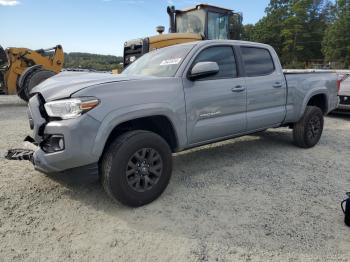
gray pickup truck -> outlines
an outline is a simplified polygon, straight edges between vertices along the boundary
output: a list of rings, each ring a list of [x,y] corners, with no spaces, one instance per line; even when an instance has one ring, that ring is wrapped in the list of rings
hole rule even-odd
[[[292,128],[295,145],[307,149],[318,143],[323,129],[324,115],[336,108],[338,102],[336,82],[337,76],[331,73],[284,74],[278,58],[273,48],[263,44],[239,41],[198,41],[197,42],[173,46],[153,51],[145,55],[125,69],[121,75],[67,72],[55,76],[32,89],[28,112],[31,126],[37,146],[33,156],[33,163],[36,169],[46,173],[66,171],[78,168],[86,171],[98,171],[104,188],[111,197],[129,206],[141,206],[154,200],[163,192],[169,181],[172,170],[172,153],[211,143],[257,132],[270,128],[285,126]]]

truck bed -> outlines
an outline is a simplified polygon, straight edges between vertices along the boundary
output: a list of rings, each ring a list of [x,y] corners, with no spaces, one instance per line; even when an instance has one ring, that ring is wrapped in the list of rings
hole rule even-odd
[[[309,98],[322,92],[326,94],[328,102],[327,109],[327,113],[336,108],[338,103],[338,98],[337,96],[338,92],[336,83],[337,79],[337,73],[333,70],[283,70],[286,80],[288,88],[287,105],[287,113],[286,122],[293,122],[299,119],[303,112],[307,102]]]

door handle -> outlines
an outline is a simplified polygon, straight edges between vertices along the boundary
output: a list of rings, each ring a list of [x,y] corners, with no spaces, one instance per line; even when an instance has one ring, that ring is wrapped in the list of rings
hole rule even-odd
[[[282,83],[280,82],[275,82],[273,86],[275,88],[281,88],[282,87]]]
[[[230,90],[233,92],[241,92],[245,90],[245,88],[243,86],[239,85],[236,86]]]

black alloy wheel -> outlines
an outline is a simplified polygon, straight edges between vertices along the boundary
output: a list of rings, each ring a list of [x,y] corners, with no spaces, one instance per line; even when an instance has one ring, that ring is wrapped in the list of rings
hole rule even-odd
[[[161,157],[158,151],[152,148],[142,148],[134,153],[130,158],[127,165],[126,172],[125,171],[128,184],[132,189],[138,192],[144,192],[153,188],[157,184],[162,173],[163,167],[163,162]]]

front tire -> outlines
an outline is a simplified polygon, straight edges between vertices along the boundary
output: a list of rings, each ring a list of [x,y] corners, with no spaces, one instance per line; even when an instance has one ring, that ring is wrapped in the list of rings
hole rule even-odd
[[[126,205],[135,207],[147,204],[159,197],[168,185],[171,176],[172,168],[172,160],[171,151],[168,144],[163,138],[156,134],[148,131],[137,130],[124,133],[115,139],[108,147],[102,158],[100,169],[101,181],[104,188],[107,193],[111,198],[120,202]]]
[[[316,145],[320,139],[323,131],[324,119],[322,110],[318,107],[312,106],[307,106],[303,116],[294,126],[293,131],[293,137],[294,143],[298,146],[302,148],[310,148]]]

